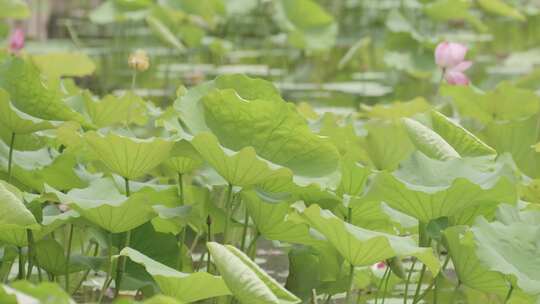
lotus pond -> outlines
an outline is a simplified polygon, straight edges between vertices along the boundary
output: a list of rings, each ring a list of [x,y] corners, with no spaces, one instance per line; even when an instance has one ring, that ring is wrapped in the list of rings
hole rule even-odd
[[[540,304],[540,1],[534,0],[129,0],[83,1],[0,0],[0,35],[4,41],[0,53],[0,304],[136,303],[153,304],[295,304],[365,303]]]

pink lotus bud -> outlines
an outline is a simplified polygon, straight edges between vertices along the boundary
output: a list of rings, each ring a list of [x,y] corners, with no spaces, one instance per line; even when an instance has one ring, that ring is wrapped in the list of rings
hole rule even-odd
[[[449,70],[445,74],[445,78],[448,84],[453,85],[468,85],[470,81],[468,77],[463,73],[462,72]]]
[[[10,41],[9,48],[12,52],[16,53],[21,50],[24,46],[25,42],[25,34],[22,28],[15,28],[12,33],[10,37]]]
[[[451,68],[459,64],[464,61],[468,48],[462,44],[450,42],[446,42],[439,43],[436,48],[435,53],[435,60],[438,66],[444,69]]]

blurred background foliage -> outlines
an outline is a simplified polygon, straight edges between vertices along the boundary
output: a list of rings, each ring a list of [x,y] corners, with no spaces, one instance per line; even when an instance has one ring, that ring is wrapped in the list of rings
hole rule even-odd
[[[307,101],[319,108],[353,109],[362,104],[412,99],[417,96],[433,96],[439,77],[433,58],[435,44],[445,39],[468,44],[474,65],[469,74],[474,85],[483,89],[491,89],[502,80],[513,80],[519,86],[536,90],[540,84],[540,0],[194,0],[86,0],[64,1],[28,0],[1,0],[0,16],[5,22],[0,27],[0,34],[7,40],[11,26],[23,26],[29,35],[25,53],[41,58],[41,62],[48,62],[49,70],[65,69],[51,73],[76,74],[78,84],[100,95],[129,88],[131,74],[127,66],[128,55],[136,49],[145,49],[151,58],[151,68],[138,76],[138,94],[163,106],[170,105],[179,86],[188,87],[222,74],[240,73],[272,80],[281,90],[286,100],[298,102]]]

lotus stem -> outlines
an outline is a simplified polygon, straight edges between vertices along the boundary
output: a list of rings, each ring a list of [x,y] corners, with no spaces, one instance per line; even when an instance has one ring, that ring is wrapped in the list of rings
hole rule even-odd
[[[32,230],[28,229],[25,231],[27,232],[28,252],[28,267],[26,275],[26,279],[29,280],[31,275],[35,257],[34,250],[34,242]],[[37,261],[36,260],[36,266],[39,266],[37,265]]]
[[[229,229],[232,213],[231,215],[232,205],[232,190],[233,185],[229,183],[227,192],[228,190],[226,205],[225,204],[226,211],[226,215],[224,231],[224,236],[223,243],[226,244],[229,242]]]
[[[13,132],[12,131],[11,137],[9,149],[8,160],[8,183],[12,182],[11,181],[12,173],[12,162],[14,147],[15,140],[16,134]]]
[[[19,247],[18,245],[18,258],[19,256],[18,265],[18,272],[17,279],[21,280],[24,279],[25,274],[24,263],[24,256],[22,251],[22,247]]]
[[[505,299],[504,304],[508,303],[508,302],[510,299],[512,295],[514,288],[512,284],[511,284],[508,292]]]
[[[106,277],[102,286],[99,297],[97,303],[102,303],[103,298],[106,291],[112,281],[112,272],[113,268],[112,253],[112,233],[108,233],[108,257],[109,265],[107,269]]]
[[[71,252],[72,243],[74,226],[73,224],[70,224],[70,227],[68,237],[67,247],[66,260],[65,279],[65,289],[69,294],[69,268]]]
[[[248,225],[249,219],[249,214],[246,206],[245,211],[244,222],[242,235],[241,244],[241,251],[245,251],[246,240],[247,236]]]
[[[184,205],[185,204],[184,199],[183,179],[183,175],[182,173],[178,173],[178,183],[179,193],[181,204],[182,205]]]
[[[390,267],[387,267],[387,268],[382,276],[378,286],[377,289],[375,301],[374,303],[377,304],[378,302],[378,297],[380,292],[383,287],[383,285],[386,280],[386,276],[390,274]]]
[[[120,256],[118,259],[117,266],[115,284],[115,298],[118,296],[121,286],[123,275],[125,271],[127,261],[125,256]],[[129,230],[125,233],[124,242],[124,243],[122,247],[123,248],[129,247],[130,243],[131,234],[131,230]],[[125,184],[125,189],[126,195],[129,199],[130,193],[129,180],[128,178],[124,178]]]
[[[388,284],[390,276],[391,276],[392,272],[390,269],[390,267],[388,267],[388,273],[385,280],[384,285],[382,300],[382,304],[386,303],[385,302],[386,297],[387,293]]]
[[[132,91],[135,90],[136,86],[137,76],[137,72],[135,69],[132,74],[131,89]]]
[[[350,267],[349,274],[350,280],[349,287],[346,294],[345,303],[349,304],[352,298],[352,294],[354,287],[354,272],[355,268],[353,264],[351,262]],[[352,223],[352,208],[348,207],[347,213],[347,217],[346,219],[348,223]]]
[[[449,262],[450,258],[450,257],[448,254],[438,275],[433,279],[429,286],[425,289],[423,293],[419,296],[417,301],[419,301],[425,297],[430,290],[434,287],[435,287],[434,300],[434,304],[437,302],[436,299],[436,291],[437,285],[436,283],[437,279],[446,268]],[[415,303],[417,302],[412,302]]]
[[[207,218],[207,242],[211,242],[212,240],[212,234],[211,230],[212,222],[210,215],[208,215]],[[207,251],[207,272],[211,274],[212,273],[211,268],[211,256],[208,248]]]
[[[407,304],[409,287],[411,276],[412,278],[412,274],[417,261],[418,260],[414,259],[408,273],[405,284],[404,291],[404,299],[403,303],[406,304]]]
[[[91,270],[92,269],[88,269],[83,275],[82,277],[71,294],[72,296],[76,294],[76,293],[80,288],[84,282],[87,278]],[[92,246],[94,246],[94,250],[93,255],[95,257],[98,255],[99,251],[99,244],[96,242],[92,242]]]

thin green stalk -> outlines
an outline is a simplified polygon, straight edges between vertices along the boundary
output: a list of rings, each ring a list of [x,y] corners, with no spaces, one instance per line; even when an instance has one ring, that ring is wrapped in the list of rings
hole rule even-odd
[[[252,260],[255,258],[256,254],[257,241],[260,235],[259,231],[257,229],[254,237],[251,241],[247,249],[248,255]]]
[[[26,279],[29,280],[32,272],[34,259],[35,259],[34,252],[34,240],[32,231],[29,228],[25,231],[27,232],[28,250],[28,268],[26,276]]]
[[[243,227],[241,243],[241,248],[240,246],[241,251],[244,251],[245,249],[247,235],[249,219],[249,214],[246,206],[245,210],[244,223]]]
[[[226,204],[225,206],[226,210],[226,215],[224,231],[224,237],[223,242],[224,244],[228,244],[229,240],[229,229],[232,213],[231,215],[232,203],[232,184],[228,183],[228,192]]]
[[[386,269],[377,288],[375,302],[373,303],[377,304],[378,302],[379,294],[382,288],[384,283],[386,280],[386,276],[389,275],[390,271],[390,267],[386,267],[388,268]]]
[[[354,289],[354,272],[355,268],[353,264],[351,262],[350,267],[349,274],[350,280],[349,287],[346,293],[345,303],[348,304],[349,304],[351,300],[351,296]],[[349,207],[348,209],[347,222],[350,223],[352,222],[352,208]]]
[[[412,278],[412,274],[417,261],[418,260],[414,259],[410,269],[409,270],[406,280],[404,290],[404,299],[403,303],[406,304],[407,304],[409,287],[411,276]]]
[[[18,261],[18,272],[17,279],[21,280],[24,279],[25,275],[24,262],[24,256],[22,251],[22,247],[17,247],[18,249],[19,260]]]
[[[413,299],[413,304],[417,303],[419,300],[419,296],[423,279],[424,276],[426,271],[426,266],[425,263],[422,267],[420,274],[419,281],[418,279],[416,290]]]
[[[177,262],[177,270],[182,271],[183,267],[183,254],[184,256],[183,249],[187,232],[187,226],[185,226],[182,230],[177,236],[177,240],[179,249],[178,261]]]
[[[8,159],[8,183],[12,182],[11,181],[12,173],[12,161],[14,148],[15,138],[16,136],[14,132],[12,132],[11,137],[9,150]]]
[[[107,270],[106,276],[99,295],[97,303],[102,303],[103,298],[107,289],[112,281],[112,273],[113,269],[112,252],[113,247],[112,244],[112,233],[108,233],[108,258],[109,264]]]
[[[74,225],[70,223],[70,228],[69,230],[67,247],[66,258],[65,277],[65,289],[69,294],[69,268],[71,253],[72,242],[73,236]]]
[[[190,252],[193,252],[198,243],[199,240],[201,236],[201,233],[197,233],[189,248],[190,248]]]
[[[212,229],[211,231],[212,221],[210,215],[208,215],[207,220],[207,243],[208,243],[212,241]],[[207,248],[207,272],[211,274],[212,273],[211,268],[211,256],[209,251]]]
[[[121,286],[123,275],[125,271],[127,261],[125,256],[121,256],[118,258],[117,265],[115,283],[115,298],[118,296]],[[130,243],[131,234],[131,230],[128,230],[125,234],[124,239],[124,243],[122,247],[121,246],[122,249],[128,247],[129,247]],[[126,196],[129,197],[130,195],[129,179],[128,178],[124,178],[125,184],[125,188]]]
[[[137,76],[137,72],[135,69],[132,74],[131,91],[135,90],[136,86]]]
[[[182,205],[184,205],[185,204],[184,199],[183,179],[183,175],[182,173],[178,173],[178,181],[179,193],[181,204]]]
[[[437,286],[436,282],[438,277],[442,275],[448,264],[450,259],[450,257],[448,254],[445,260],[439,273],[438,274],[432,281],[428,286],[418,298],[417,300],[412,303],[415,303],[419,301],[424,298],[427,294],[432,288]],[[436,303],[436,299],[433,300],[435,300],[434,303]],[[435,297],[437,296],[435,295],[434,295]]]
[[[83,275],[81,279],[80,279],[73,292],[71,292],[71,294],[72,296],[76,294],[76,293],[80,288],[88,276],[91,270],[92,269],[88,269]],[[99,244],[96,242],[92,242],[92,246],[94,246],[94,250],[93,255],[95,257],[98,255],[99,251]]]
[[[382,300],[382,303],[380,304],[384,304],[385,302],[386,297],[387,293],[389,279],[391,275],[391,271],[389,271],[386,277],[384,285]],[[389,269],[390,269],[390,267],[386,267]]]
[[[510,299],[512,295],[514,289],[513,285],[510,285],[510,287],[505,299],[504,304],[508,303],[508,302]]]

